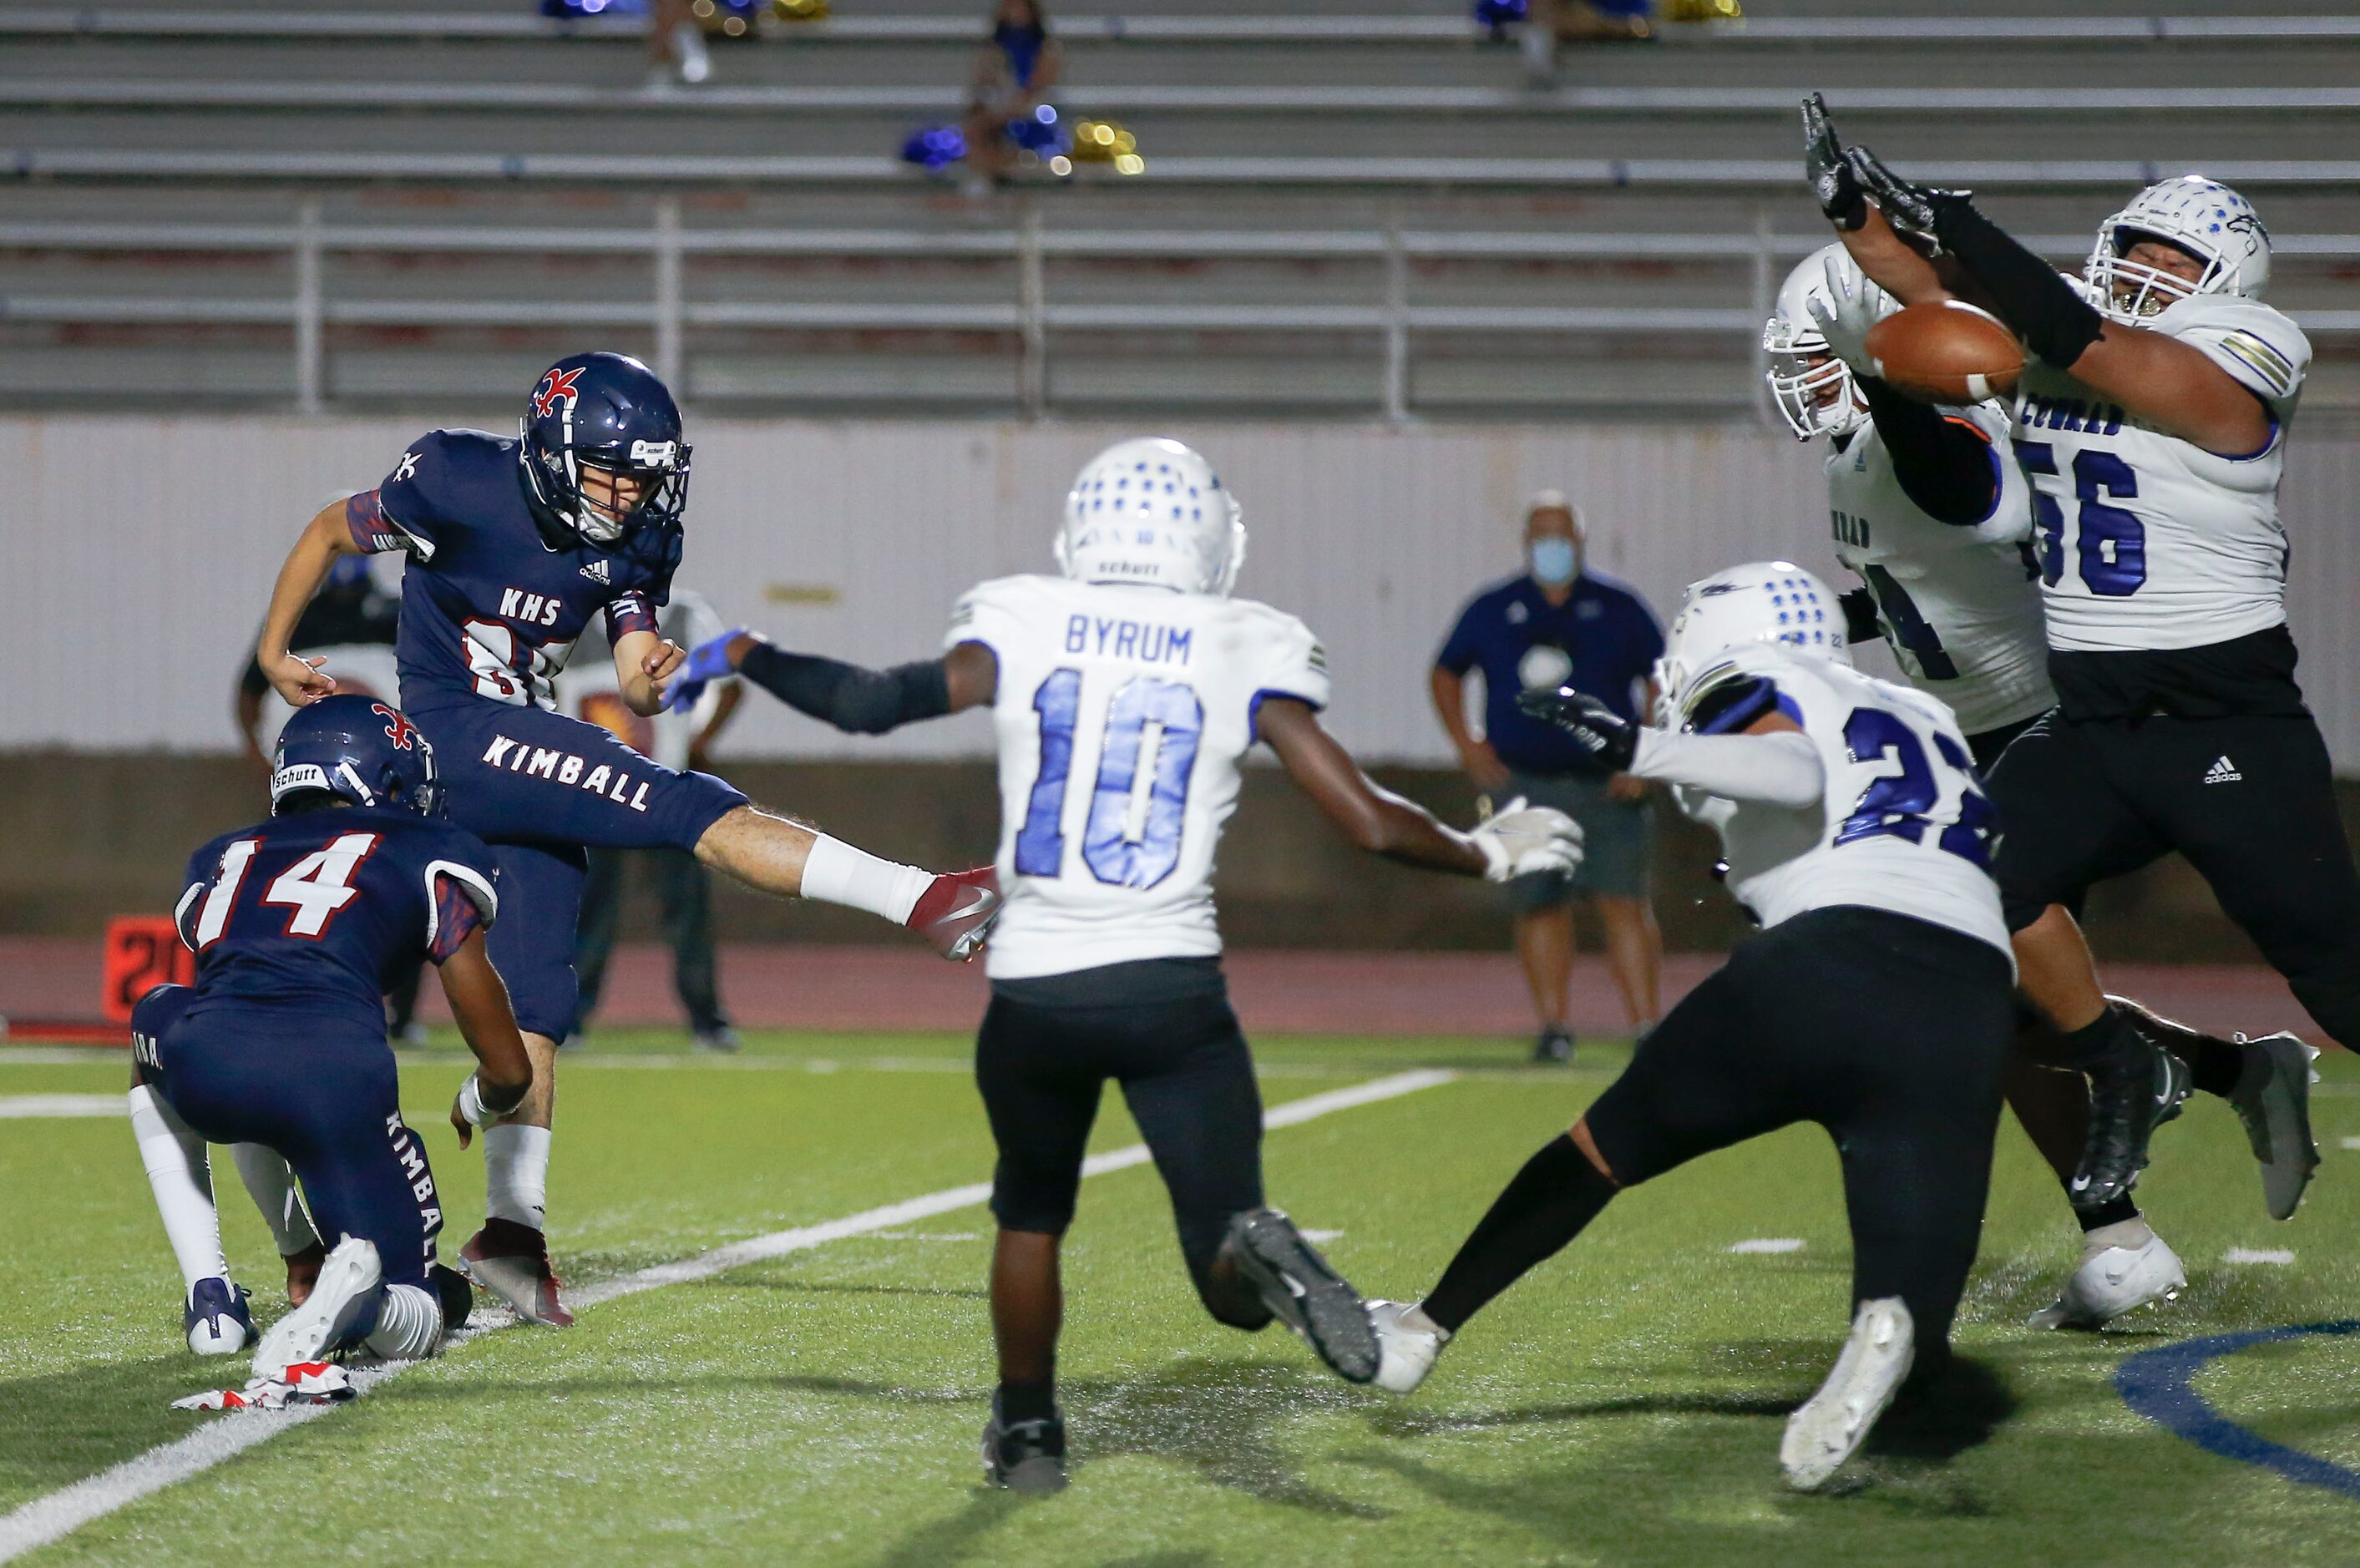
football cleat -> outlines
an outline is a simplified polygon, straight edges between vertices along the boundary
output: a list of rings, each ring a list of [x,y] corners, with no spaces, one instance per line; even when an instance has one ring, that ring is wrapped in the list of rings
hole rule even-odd
[[[2093,1328],[2142,1306],[2172,1300],[2187,1282],[2181,1261],[2163,1239],[2151,1234],[2137,1247],[2101,1246],[2089,1249],[2054,1303],[2028,1316],[2027,1325],[2041,1329]]]
[[[2127,1034],[2127,1049],[2087,1066],[2090,1100],[2089,1130],[2081,1166],[2068,1186],[2069,1200],[2078,1211],[2101,1207],[2128,1194],[2148,1160],[2148,1145],[2156,1128],[2177,1116],[2191,1087],[2189,1067],[2177,1056],[2135,1029]]]
[[[1533,1061],[1540,1064],[1561,1064],[1570,1062],[1574,1054],[1575,1039],[1571,1031],[1562,1026],[1552,1025],[1543,1029],[1537,1037]]]
[[[248,1306],[248,1292],[223,1276],[200,1279],[191,1290],[184,1304],[184,1331],[191,1351],[205,1356],[235,1355],[255,1340],[256,1330]]]
[[[1404,1321],[1413,1312],[1424,1317],[1419,1304],[1373,1301],[1367,1303],[1371,1325],[1379,1347],[1380,1362],[1374,1384],[1388,1392],[1404,1396],[1416,1389],[1429,1374],[1441,1348],[1451,1336],[1437,1325],[1420,1329]]]
[[[2260,1170],[2267,1212],[2275,1221],[2292,1217],[2321,1160],[2309,1120],[2309,1088],[2315,1076],[2311,1064],[2320,1051],[2283,1030],[2251,1040],[2239,1034],[2234,1040],[2245,1052],[2245,1067],[2229,1098],[2244,1125]]]
[[[357,1340],[373,1327],[381,1301],[383,1277],[380,1258],[374,1245],[365,1238],[346,1236],[330,1252],[304,1304],[284,1315],[263,1335],[253,1362],[253,1376],[258,1379],[281,1380],[290,1365],[320,1360],[323,1355]]]
[[[472,1314],[474,1301],[472,1284],[463,1273],[446,1265],[435,1261],[428,1267],[428,1283],[438,1298],[445,1335],[454,1334],[465,1326]]]
[[[1003,1422],[996,1393],[991,1417],[983,1431],[981,1451],[988,1484],[1020,1493],[1040,1494],[1058,1492],[1066,1486],[1065,1425],[1061,1409],[1048,1418],[1019,1422]]]
[[[1326,1364],[1346,1380],[1364,1385],[1377,1377],[1381,1354],[1367,1308],[1359,1294],[1304,1236],[1283,1212],[1265,1207],[1233,1216],[1224,1246],[1273,1313],[1306,1341]]]
[[[473,1284],[505,1301],[522,1322],[558,1328],[571,1327],[574,1320],[561,1300],[561,1283],[552,1270],[544,1233],[514,1221],[488,1217],[484,1226],[461,1247],[457,1268]]]
[[[1787,1486],[1801,1492],[1818,1490],[1857,1450],[1907,1377],[1914,1359],[1914,1327],[1910,1312],[1900,1297],[1862,1302],[1837,1363],[1819,1390],[1789,1417],[1780,1448],[1780,1460]]]
[[[917,901],[905,925],[926,937],[945,958],[963,963],[980,952],[1004,905],[993,866],[984,866],[959,873],[939,874]]]
[[[320,1270],[328,1255],[324,1243],[316,1241],[295,1254],[286,1255],[282,1259],[286,1272],[286,1289],[290,1306],[300,1306],[303,1303],[315,1285]]]

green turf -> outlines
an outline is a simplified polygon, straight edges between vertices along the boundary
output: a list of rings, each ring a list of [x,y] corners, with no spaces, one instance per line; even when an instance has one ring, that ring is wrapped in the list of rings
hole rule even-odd
[[[1184,1282],[1152,1169],[1090,1181],[1068,1249],[1065,1394],[1076,1453],[1073,1489],[1027,1503],[979,1489],[973,1447],[991,1381],[979,1208],[596,1307],[570,1333],[500,1332],[193,1480],[82,1529],[36,1561],[218,1562],[301,1542],[305,1556],[833,1563],[2348,1563],[2360,1502],[2204,1454],[2129,1412],[2108,1379],[2125,1354],[2199,1334],[2344,1316],[2360,1296],[2338,1138],[2360,1131],[2359,1073],[2336,1073],[2315,1105],[2330,1166],[2297,1222],[2268,1223],[2234,1118],[2210,1100],[2167,1130],[2142,1193],[2194,1275],[2182,1301],[2106,1335],[2042,1335],[2019,1326],[2074,1255],[2074,1232],[2021,1137],[2010,1129],[1960,1342],[1986,1377],[1983,1421],[1890,1432],[1838,1497],[1792,1497],[1775,1484],[1779,1419],[1822,1375],[1842,1327],[1849,1261],[1830,1149],[1799,1130],[1708,1160],[1618,1202],[1581,1240],[1478,1320],[1410,1401],[1347,1389],[1278,1334],[1247,1338],[1208,1324]],[[568,1275],[584,1281],[982,1178],[989,1145],[955,1038],[762,1036],[737,1061],[673,1058],[677,1036],[615,1034],[562,1078],[552,1230]],[[0,1513],[211,1419],[165,1408],[218,1369],[179,1350],[174,1274],[123,1121],[0,1120]],[[1329,1252],[1371,1294],[1421,1290],[1505,1177],[1609,1080],[1620,1052],[1591,1048],[1573,1072],[1523,1069],[1494,1041],[1263,1042],[1273,1104],[1417,1065],[1466,1069],[1459,1082],[1272,1134],[1272,1192],[1307,1225],[1343,1231]],[[2348,1339],[2311,1339],[2214,1362],[2197,1385],[2226,1413],[2277,1441],[2360,1466],[2360,1357]],[[459,1059],[448,1051],[409,1059],[404,1094],[429,1138],[458,1239],[481,1204],[481,1168],[438,1123]],[[116,1088],[121,1062],[53,1065],[0,1059],[0,1095]],[[268,1241],[231,1178],[225,1206],[234,1266],[268,1282]],[[2223,1266],[2228,1247],[2293,1247],[2292,1268]],[[1732,1256],[1732,1242],[1800,1237],[1798,1254]],[[1111,1106],[1098,1147],[1134,1136]]]

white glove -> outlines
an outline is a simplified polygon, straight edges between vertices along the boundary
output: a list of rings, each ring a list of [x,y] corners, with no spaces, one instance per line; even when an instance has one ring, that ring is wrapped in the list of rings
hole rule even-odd
[[[1860,376],[1875,374],[1864,343],[1869,330],[1892,308],[1890,299],[1871,281],[1831,256],[1824,263],[1829,301],[1812,299],[1807,308],[1834,356]]]
[[[1572,873],[1582,862],[1582,828],[1569,817],[1556,809],[1529,807],[1521,796],[1474,827],[1470,835],[1486,858],[1486,880],[1502,883],[1519,876],[1543,872]]]

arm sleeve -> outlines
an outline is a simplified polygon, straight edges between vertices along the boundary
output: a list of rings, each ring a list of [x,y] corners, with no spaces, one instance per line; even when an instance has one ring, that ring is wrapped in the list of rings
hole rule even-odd
[[[1986,289],[1997,310],[2031,352],[2057,368],[2067,369],[2100,337],[2104,319],[2070,280],[1979,212],[1966,198],[1954,193],[1936,192],[1937,238]]]
[[[1480,652],[1476,625],[1480,603],[1468,604],[1435,658],[1435,665],[1453,675],[1463,676],[1479,663]]]
[[[634,631],[659,632],[659,620],[656,608],[646,591],[631,590],[618,595],[604,607],[605,622],[610,646]]]
[[[1650,728],[1643,730],[1631,770],[1634,775],[1686,786],[1728,800],[1758,801],[1797,809],[1819,803],[1825,791],[1824,770],[1816,747],[1805,735],[1788,730],[1766,735],[1698,735]]]
[[[797,654],[759,642],[746,654],[739,673],[792,708],[851,734],[884,734],[905,724],[946,714],[950,710],[946,667],[941,659],[913,662],[878,671],[817,656]]]
[[[1878,433],[1891,457],[1896,480],[1913,505],[1939,522],[1955,527],[1975,527],[1991,517],[2002,493],[1999,456],[1992,441],[1971,422],[1897,394],[1877,377],[1861,376],[1856,383],[1866,399]]]

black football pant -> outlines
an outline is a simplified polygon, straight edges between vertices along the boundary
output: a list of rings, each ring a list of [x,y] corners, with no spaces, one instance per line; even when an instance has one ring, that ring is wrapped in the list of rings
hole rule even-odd
[[[2322,1029],[2346,1049],[2360,1048],[2360,882],[2336,805],[2331,764],[2315,722],[2307,715],[2069,721],[2053,713],[2011,744],[1989,781],[2005,835],[1994,866],[2012,931],[2030,925],[2050,903],[2073,907],[2091,886],[2141,868],[2172,850],[2181,853],[2212,889],[2225,913],[2251,938]]]
[[[1920,1358],[1929,1366],[1940,1359],[1979,1241],[2001,1098],[2001,1071],[2015,1023],[2011,963],[1994,945],[1951,930],[1884,910],[1844,906],[1811,911],[1777,925],[1738,948],[1726,965],[1691,992],[1635,1050],[1629,1066],[1582,1118],[1618,1185],[1632,1187],[1709,1152],[1804,1121],[1824,1127],[1839,1150],[1853,1247],[1853,1301],[1901,1296],[1913,1316]]]

